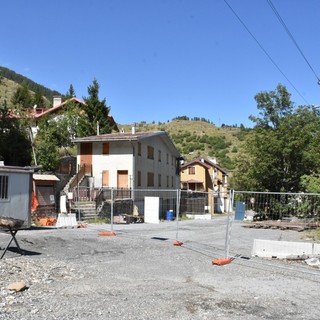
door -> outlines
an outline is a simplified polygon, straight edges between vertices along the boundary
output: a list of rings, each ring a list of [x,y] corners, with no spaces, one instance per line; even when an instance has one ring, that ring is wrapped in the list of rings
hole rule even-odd
[[[119,170],[117,173],[117,188],[119,189],[126,188],[127,190],[128,186],[128,171],[126,170]]]
[[[128,171],[126,170],[119,170],[117,173],[117,197],[124,198],[126,198],[130,196],[130,191],[128,188]]]

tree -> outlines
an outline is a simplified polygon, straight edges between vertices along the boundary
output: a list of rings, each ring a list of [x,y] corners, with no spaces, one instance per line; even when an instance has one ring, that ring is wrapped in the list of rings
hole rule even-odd
[[[32,105],[33,101],[31,94],[26,84],[23,83],[21,86],[19,86],[13,96],[11,101],[15,108],[20,109],[24,109],[30,108],[34,105]]]
[[[71,83],[69,89],[65,95],[65,100],[71,99],[72,98],[76,96],[76,93],[72,84]]]
[[[255,189],[261,191],[278,191],[295,192],[302,191],[301,177],[316,172],[320,169],[320,162],[316,156],[320,150],[320,120],[318,111],[311,107],[305,106],[301,106],[293,110],[293,104],[290,100],[290,96],[285,87],[279,85],[276,90],[269,93],[261,93],[255,96],[261,117],[250,117],[257,124],[249,136],[238,160],[238,165],[235,175],[235,181],[236,185],[249,190]]]
[[[28,133],[26,129],[22,126],[20,124],[18,120],[9,116],[9,112],[6,101],[3,101],[0,105],[0,160],[4,161],[5,165],[20,166],[27,166],[31,164],[31,144],[28,138]]]
[[[39,89],[37,89],[35,93],[33,101],[33,105],[37,107],[38,108],[45,108],[46,106],[45,101]]]
[[[280,122],[283,117],[292,112],[293,108],[293,103],[290,99],[291,95],[288,92],[285,86],[279,84],[275,90],[268,92],[261,92],[254,97],[257,103],[257,109],[260,110],[260,118],[251,115],[249,118],[252,121],[256,123],[256,127],[265,128],[272,128],[276,129]]]
[[[47,116],[39,121],[39,130],[36,136],[35,141],[35,150],[37,162],[42,166],[44,170],[50,171],[54,171],[58,167],[59,163],[59,149],[64,146],[68,144],[68,130],[63,122],[52,119],[50,120]]]
[[[88,97],[83,98],[86,104],[84,107],[85,116],[79,118],[79,128],[78,132],[79,136],[89,136],[98,134],[103,134],[110,133],[112,129],[110,126],[108,117],[110,109],[106,104],[106,99],[104,98],[101,102],[99,99],[99,85],[96,79],[94,79],[92,85],[88,85]]]

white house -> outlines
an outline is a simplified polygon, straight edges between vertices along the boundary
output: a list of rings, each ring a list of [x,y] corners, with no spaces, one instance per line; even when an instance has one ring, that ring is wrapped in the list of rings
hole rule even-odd
[[[83,172],[92,175],[94,188],[109,187],[118,188],[147,189],[175,189],[180,187],[179,170],[179,164],[180,154],[166,132],[162,131],[140,133],[135,131],[133,127],[131,134],[124,132],[77,138],[72,141],[77,144],[77,163],[79,172],[84,168]]]
[[[57,96],[53,98],[53,103],[52,107],[48,108],[37,108],[37,106],[30,108],[25,109],[21,112],[17,110],[11,110],[9,116],[13,118],[21,119],[29,119],[30,123],[30,128],[34,138],[39,130],[38,125],[39,120],[45,116],[50,116],[51,119],[58,119],[64,116],[65,109],[70,103],[74,103],[74,108],[78,108],[78,112],[81,113],[82,108],[87,105],[85,102],[75,97],[73,97],[63,102],[61,96]],[[114,119],[111,115],[108,115],[108,121],[110,126],[112,130],[119,131],[116,123]]]

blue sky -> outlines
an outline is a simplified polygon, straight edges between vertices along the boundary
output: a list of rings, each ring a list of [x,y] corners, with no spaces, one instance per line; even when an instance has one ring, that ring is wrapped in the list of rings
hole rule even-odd
[[[11,0],[1,3],[0,32],[1,36],[0,65],[11,69],[51,89],[66,93],[71,83],[74,87],[78,98],[87,97],[87,88],[95,77],[100,85],[100,99],[105,98],[116,121],[121,124],[145,121],[165,122],[177,116],[204,117],[218,126],[222,124],[253,126],[248,118],[250,114],[257,115],[256,103],[254,97],[258,92],[274,90],[279,83],[286,86],[296,106],[308,104],[320,105],[320,89],[316,76],[320,74],[319,46],[320,20],[320,0],[271,0],[316,74],[310,68],[277,19],[266,0],[226,0],[281,70],[279,71],[232,12],[224,0],[28,0]]]

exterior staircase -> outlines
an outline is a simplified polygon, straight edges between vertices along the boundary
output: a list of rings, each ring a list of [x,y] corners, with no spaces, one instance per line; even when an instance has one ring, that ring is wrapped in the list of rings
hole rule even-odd
[[[80,201],[79,203],[75,202],[72,207],[72,213],[73,211],[76,215],[78,221],[79,217],[79,209],[80,211],[80,217],[81,221],[83,221],[94,220],[98,218],[98,214],[96,208],[96,202],[94,201]]]

